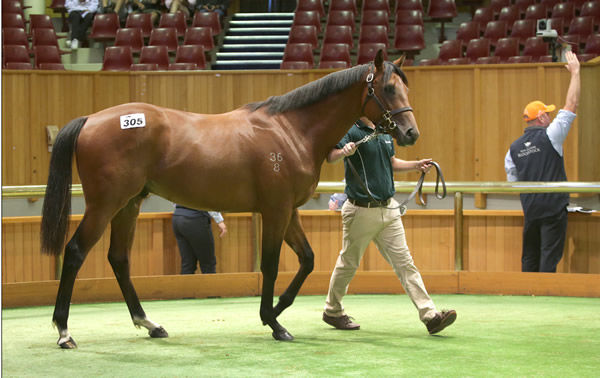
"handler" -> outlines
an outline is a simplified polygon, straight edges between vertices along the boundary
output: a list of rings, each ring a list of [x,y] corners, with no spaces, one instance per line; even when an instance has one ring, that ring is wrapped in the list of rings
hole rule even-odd
[[[354,276],[367,246],[373,240],[381,254],[392,266],[404,289],[418,310],[420,319],[426,326],[430,334],[438,333],[455,321],[457,315],[454,310],[438,312],[424,285],[420,274],[413,262],[406,240],[398,203],[393,199],[394,191],[393,171],[426,171],[430,168],[432,159],[424,159],[417,161],[406,161],[394,157],[394,145],[392,137],[385,134],[357,147],[355,143],[375,131],[375,127],[371,121],[364,117],[355,123],[349,131],[328,155],[327,161],[331,163],[344,157],[346,187],[344,192],[348,197],[342,208],[343,232],[343,245],[331,278],[323,316],[324,322],[338,329],[347,330],[358,330],[361,326],[354,322],[344,311],[341,300],[346,293],[350,282]],[[361,178],[356,177],[349,165],[350,161]]]

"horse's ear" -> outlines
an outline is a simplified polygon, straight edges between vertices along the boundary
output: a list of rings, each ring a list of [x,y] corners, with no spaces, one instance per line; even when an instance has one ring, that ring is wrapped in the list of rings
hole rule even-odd
[[[404,53],[402,56],[393,62],[397,67],[401,68],[405,60],[406,56]]]
[[[374,60],[374,63],[377,71],[383,70],[383,64],[384,60],[383,55],[383,50],[381,49],[379,49]]]

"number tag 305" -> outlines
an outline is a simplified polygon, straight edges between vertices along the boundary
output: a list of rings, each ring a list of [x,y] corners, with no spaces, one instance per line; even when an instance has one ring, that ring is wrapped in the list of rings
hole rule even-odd
[[[137,113],[133,114],[124,115],[120,116],[120,123],[121,129],[125,129],[145,127],[146,126],[146,122],[144,113]]]

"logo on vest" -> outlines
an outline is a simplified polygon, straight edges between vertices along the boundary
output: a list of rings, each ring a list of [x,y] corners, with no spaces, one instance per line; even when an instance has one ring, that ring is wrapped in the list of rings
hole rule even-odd
[[[536,146],[531,144],[531,142],[527,141],[528,142],[524,142],[524,144],[525,148],[520,150],[517,155],[520,158],[525,157],[531,154],[535,153],[540,152],[540,149]]]

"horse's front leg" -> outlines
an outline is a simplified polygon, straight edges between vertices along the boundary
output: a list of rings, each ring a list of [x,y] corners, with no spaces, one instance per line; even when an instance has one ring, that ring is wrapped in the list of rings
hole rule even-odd
[[[285,341],[289,341],[293,340],[293,336],[282,326],[277,321],[273,306],[274,286],[278,271],[280,253],[284,235],[289,221],[289,217],[282,217],[280,209],[269,213],[262,213],[263,225],[262,250],[261,270],[263,275],[263,283],[260,310],[260,315],[263,325],[269,325],[273,331],[272,335],[276,340]]]
[[[309,244],[301,225],[297,208],[295,209],[285,235],[285,241],[298,256],[300,266],[296,275],[286,290],[279,298],[278,303],[274,309],[275,317],[279,316],[283,310],[290,306],[293,302],[306,278],[313,271],[314,265],[314,254]]]

